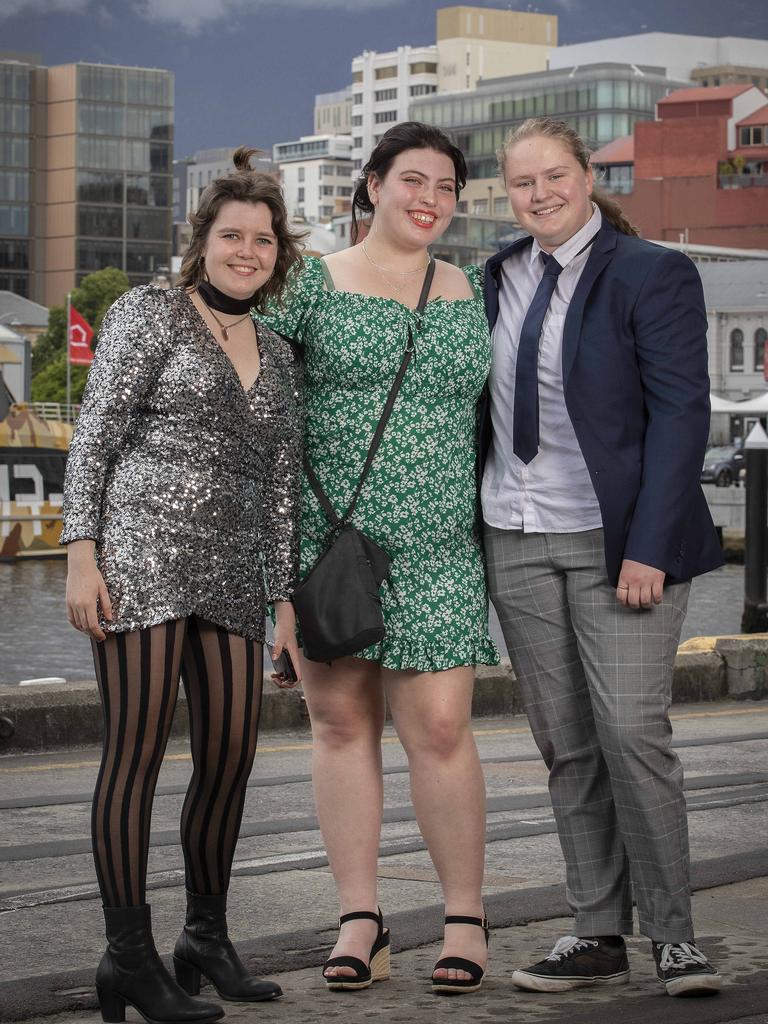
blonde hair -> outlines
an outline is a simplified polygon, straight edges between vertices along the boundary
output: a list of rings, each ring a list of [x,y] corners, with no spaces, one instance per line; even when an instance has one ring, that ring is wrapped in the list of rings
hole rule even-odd
[[[591,152],[579,134],[565,122],[549,117],[538,117],[529,119],[510,131],[497,155],[500,175],[504,178],[505,164],[506,158],[513,146],[522,140],[537,136],[557,139],[563,142],[585,172],[589,169],[591,157]],[[618,202],[597,187],[593,187],[591,195],[592,200],[600,210],[603,218],[621,233],[638,237],[640,232],[627,218]]]

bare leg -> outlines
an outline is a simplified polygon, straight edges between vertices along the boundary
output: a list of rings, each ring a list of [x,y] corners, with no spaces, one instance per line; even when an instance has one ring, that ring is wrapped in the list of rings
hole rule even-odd
[[[313,741],[312,765],[314,792],[319,821],[340,901],[340,914],[363,910],[377,911],[377,864],[383,802],[381,742],[385,711],[380,665],[357,658],[343,658],[330,665],[303,660],[303,687],[312,725]],[[367,962],[377,931],[372,921],[356,920],[343,925],[331,956],[354,956]],[[337,967],[328,969],[328,976],[351,976],[355,973],[351,968]]]
[[[409,759],[412,798],[420,828],[441,882],[447,914],[483,917],[481,890],[484,866],[485,828],[485,790],[484,779],[471,726],[471,703],[474,675],[472,668],[462,667],[437,673],[393,672],[383,670],[385,688],[397,731]],[[446,927],[442,956],[462,956],[486,967],[487,951],[483,930],[471,925],[451,924]],[[469,979],[465,971],[442,969],[434,976],[439,979]]]

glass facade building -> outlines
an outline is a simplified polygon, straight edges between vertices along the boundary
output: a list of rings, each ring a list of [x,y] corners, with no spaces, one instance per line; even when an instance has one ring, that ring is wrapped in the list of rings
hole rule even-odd
[[[149,281],[158,267],[170,267],[171,252],[173,133],[173,76],[166,71],[81,64],[76,66],[76,120],[75,127],[76,205],[75,283],[79,283],[86,274],[110,265],[125,271],[133,285]]]
[[[34,145],[37,83],[35,67],[18,61],[4,60],[0,62],[0,289],[14,292],[31,299],[31,275],[35,257],[33,208],[35,192],[35,149]]]
[[[172,237],[173,75],[168,71],[82,63],[47,67],[34,63],[35,57],[11,54],[0,60],[0,290],[10,290],[44,305],[59,304],[88,273],[110,266],[125,271],[132,285],[150,281],[160,267],[170,267]]]
[[[631,132],[636,122],[655,118],[655,104],[669,92],[688,84],[667,78],[664,69],[623,64],[604,63],[481,81],[473,92],[440,94],[411,101],[410,118],[441,127],[463,151],[467,161],[470,179],[484,179],[497,177],[497,153],[510,129],[530,117],[547,115],[564,120],[578,132],[593,150]]]

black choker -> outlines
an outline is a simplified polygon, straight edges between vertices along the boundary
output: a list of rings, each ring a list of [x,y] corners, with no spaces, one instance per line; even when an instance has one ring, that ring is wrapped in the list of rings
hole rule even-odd
[[[208,281],[203,281],[198,284],[197,289],[207,306],[222,313],[235,315],[248,313],[254,304],[255,294],[245,299],[234,298],[219,290]]]

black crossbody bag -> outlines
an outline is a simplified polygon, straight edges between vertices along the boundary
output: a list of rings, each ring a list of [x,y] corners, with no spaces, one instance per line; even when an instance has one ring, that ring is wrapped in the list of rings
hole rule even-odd
[[[351,500],[344,514],[339,517],[324,491],[305,454],[304,469],[311,487],[331,525],[324,550],[305,577],[296,586],[292,598],[301,631],[304,653],[309,660],[327,662],[356,653],[382,640],[385,632],[379,588],[389,572],[390,555],[364,533],[350,524],[360,494],[377,452],[413,353],[414,342],[412,330],[409,324],[407,346],[398,372],[390,390],[368,451],[365,463]],[[430,258],[416,312],[420,317],[426,305],[435,269],[434,260]]]

